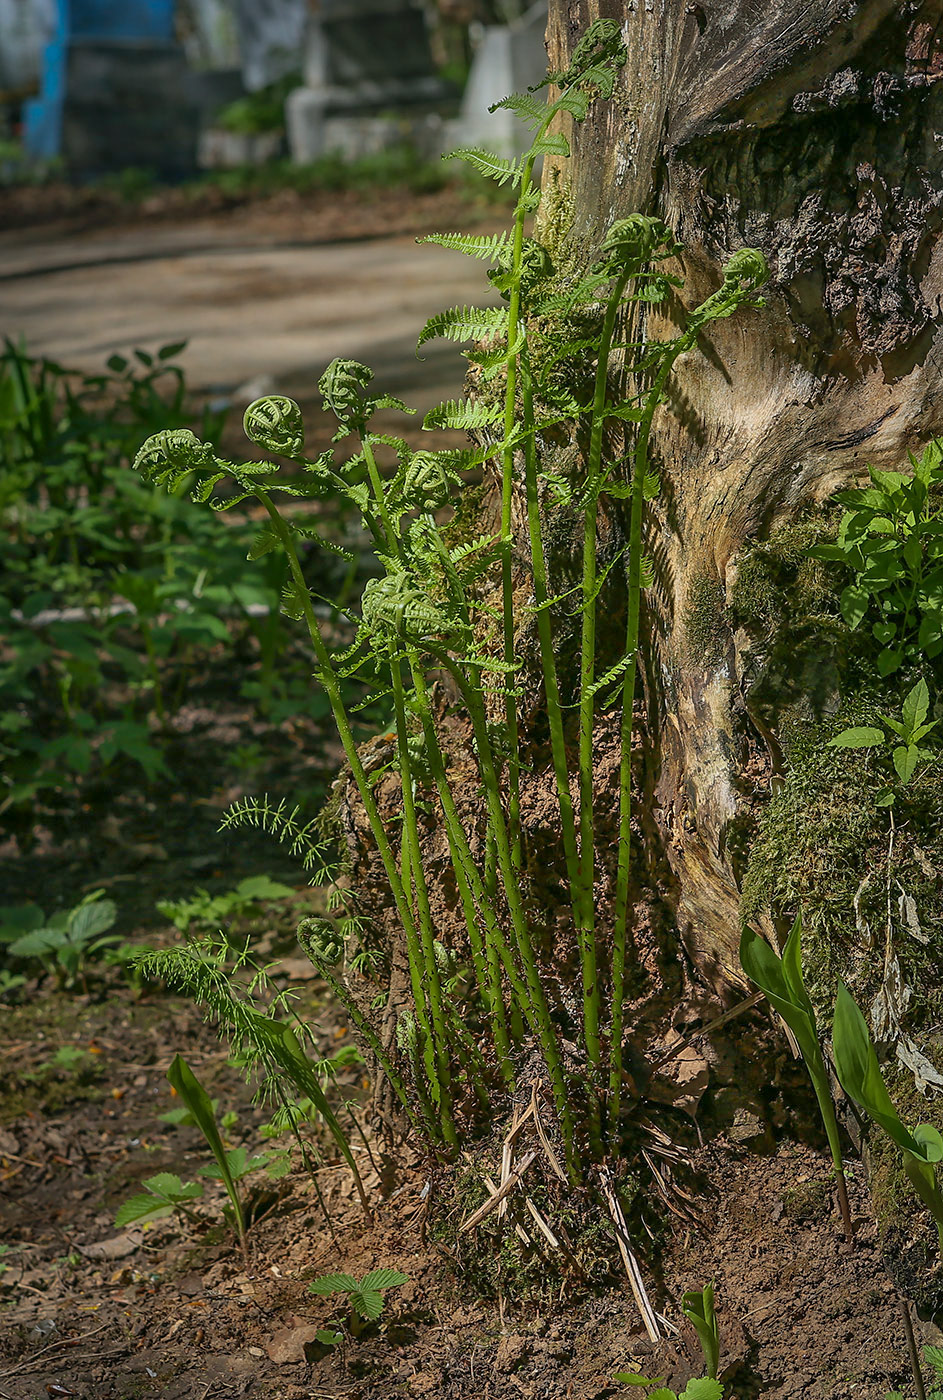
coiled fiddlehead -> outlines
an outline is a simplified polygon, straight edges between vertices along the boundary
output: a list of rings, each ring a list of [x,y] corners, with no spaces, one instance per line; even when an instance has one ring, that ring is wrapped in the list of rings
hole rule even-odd
[[[298,941],[313,964],[320,969],[335,968],[342,960],[344,953],[344,945],[334,924],[328,919],[310,917],[301,920],[297,928]]]
[[[140,472],[144,479],[152,483],[171,486],[181,476],[191,471],[215,466],[216,460],[212,445],[202,442],[190,429],[167,429],[152,435],[145,440],[134,459],[133,469]]]
[[[368,631],[389,631],[409,642],[420,643],[426,640],[463,639],[463,628],[457,620],[452,618],[430,601],[427,595],[411,584],[404,574],[390,574],[383,578],[370,580],[365,587],[362,600],[363,622]]]
[[[445,454],[426,451],[418,451],[412,455],[405,470],[403,485],[403,503],[409,508],[425,512],[431,512],[446,506],[450,499],[452,487],[460,481],[460,477],[446,465]]]
[[[290,398],[282,395],[272,395],[259,398],[250,404],[244,415],[244,432],[249,439],[269,452],[288,457],[299,457],[304,450],[304,428],[301,410],[298,404]]]
[[[364,392],[373,378],[373,371],[362,363],[337,357],[327,368],[319,381],[318,387],[323,399],[325,408],[332,412],[343,429],[360,427],[365,423],[368,411]]]

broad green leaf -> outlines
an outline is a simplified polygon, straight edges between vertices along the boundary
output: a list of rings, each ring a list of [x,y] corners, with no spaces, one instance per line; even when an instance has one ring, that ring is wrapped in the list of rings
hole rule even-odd
[[[899,668],[903,659],[903,653],[899,650],[883,649],[877,657],[877,668],[881,677],[887,677]]]
[[[915,745],[900,745],[895,748],[892,756],[895,769],[902,783],[907,784],[912,777],[918,761],[919,752]]]
[[[878,1123],[903,1150],[912,1153],[918,1160],[924,1158],[924,1149],[902,1122],[884,1084],[872,1041],[862,1014],[844,983],[839,981],[833,1024],[833,1049],[836,1072],[844,1091]]]
[[[182,1056],[178,1052],[167,1073],[167,1078],[192,1113],[210,1148],[220,1169],[220,1174],[230,1198],[239,1224],[239,1233],[241,1238],[244,1229],[241,1202],[237,1187],[229,1168],[226,1152],[216,1122],[211,1099]]]
[[[272,880],[267,874],[258,876],[247,877],[240,881],[235,888],[235,893],[244,899],[260,900],[267,899],[276,900],[293,896],[297,892],[283,883]]]
[[[690,1381],[681,1395],[680,1400],[722,1400],[723,1392],[721,1385],[715,1378],[702,1378]]]
[[[115,1225],[120,1228],[136,1222],[151,1219],[166,1218],[173,1213],[174,1207],[157,1196],[149,1194],[142,1194],[131,1198],[123,1203],[115,1215]]]
[[[379,1269],[369,1273],[363,1278],[361,1286],[366,1290],[379,1291],[400,1286],[410,1281],[407,1276],[396,1269]]]
[[[714,1306],[714,1291],[712,1283],[708,1283],[701,1291],[684,1293],[682,1300],[682,1311],[697,1331],[709,1376],[715,1378],[719,1361],[719,1338]],[[797,920],[790,938],[795,938],[795,945],[798,950],[799,940],[797,933],[799,925]],[[787,971],[787,981],[791,980]],[[804,986],[801,994],[805,996]],[[799,975],[801,987],[801,969]]]
[[[867,611],[870,599],[870,593],[864,588],[857,584],[850,584],[842,591],[839,601],[840,610],[843,618],[850,628],[854,630],[859,626]]]
[[[361,1288],[351,1294],[351,1303],[355,1310],[366,1320],[374,1321],[379,1318],[383,1311],[384,1305],[384,1299],[381,1293],[371,1290]]]
[[[928,686],[926,680],[921,679],[906,696],[902,709],[902,719],[909,735],[926,720],[929,710],[930,699]]]
[[[846,748],[859,748],[872,747],[883,744],[885,740],[883,731],[874,727],[866,726],[859,726],[845,730],[827,742],[827,747]]]
[[[320,1296],[330,1296],[337,1293],[354,1293],[359,1289],[360,1285],[358,1280],[347,1274],[341,1273],[321,1276],[308,1284],[309,1291]]]
[[[938,1378],[943,1379],[943,1348],[932,1345],[925,1345],[923,1349],[924,1357],[927,1363],[935,1373]]]
[[[82,945],[112,927],[117,917],[117,907],[113,900],[99,897],[105,892],[97,889],[70,914],[68,927],[71,941]]]
[[[801,922],[797,916],[781,960],[767,942],[746,925],[743,929],[740,948],[740,959],[745,972],[761,989],[795,1036],[814,1089],[836,1169],[840,1170],[842,1161],[840,1141],[828,1076],[819,1042],[814,1012],[803,982],[801,966]]]
[[[144,1186],[154,1194],[170,1197],[180,1194],[183,1189],[183,1183],[178,1175],[171,1173],[159,1173],[143,1181]]]
[[[336,1346],[343,1338],[343,1334],[331,1329],[319,1329],[316,1333],[316,1339],[321,1345],[328,1346]]]

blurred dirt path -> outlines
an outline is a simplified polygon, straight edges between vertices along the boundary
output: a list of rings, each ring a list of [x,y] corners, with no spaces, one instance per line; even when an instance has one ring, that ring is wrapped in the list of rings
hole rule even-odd
[[[276,389],[308,399],[324,366],[337,355],[363,360],[376,370],[378,387],[401,396],[421,410],[460,392],[465,364],[456,346],[437,341],[424,348],[425,360],[415,358],[416,337],[428,316],[458,303],[491,301],[481,265],[435,246],[418,246],[410,235],[323,245],[243,239],[216,222],[195,221],[190,225],[30,240],[0,236],[0,333],[25,337],[29,349],[85,371],[98,371],[110,355],[187,339],[181,361],[192,389],[239,403]]]

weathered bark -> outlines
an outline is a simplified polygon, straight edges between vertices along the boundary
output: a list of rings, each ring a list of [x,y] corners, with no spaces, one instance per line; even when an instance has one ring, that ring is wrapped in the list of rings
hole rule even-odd
[[[692,638],[691,614],[712,591],[722,603],[734,578],[739,548],[873,464],[898,466],[908,450],[943,429],[943,332],[941,328],[943,181],[943,0],[900,4],[890,0],[724,0],[624,0],[606,8],[623,22],[629,57],[613,102],[598,102],[572,136],[573,156],[558,173],[571,184],[572,238],[590,259],[610,221],[638,210],[662,215],[683,244],[684,302],[690,305],[717,285],[717,268],[729,253],[744,245],[762,248],[773,269],[768,308],[718,323],[677,366],[670,404],[659,412],[653,442],[671,502],[653,521],[653,544],[662,582],[654,712],[655,814],[676,879],[681,933],[701,970],[720,984],[739,979],[736,870],[729,848],[743,803],[741,776],[750,748],[765,747],[775,768],[776,740],[751,714],[735,636],[722,636],[716,650]],[[549,32],[550,64],[563,68],[575,41],[598,12],[594,0],[552,1]],[[665,333],[654,319],[648,333]]]

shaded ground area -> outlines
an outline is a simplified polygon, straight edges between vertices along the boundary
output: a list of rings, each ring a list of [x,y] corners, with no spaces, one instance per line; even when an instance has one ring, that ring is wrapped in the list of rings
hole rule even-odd
[[[888,1387],[906,1381],[904,1336],[893,1297],[877,1258],[859,1170],[852,1183],[859,1238],[852,1253],[841,1242],[829,1206],[825,1156],[786,1139],[775,1155],[760,1155],[721,1137],[693,1154],[697,1219],[671,1233],[655,1257],[668,1288],[652,1294],[679,1336],[653,1349],[624,1286],[587,1291],[577,1274],[564,1267],[562,1282],[521,1293],[512,1273],[499,1283],[499,1298],[481,1302],[465,1279],[485,1241],[441,1243],[441,1178],[399,1149],[390,1157],[359,1151],[377,1213],[373,1226],[364,1224],[347,1170],[327,1157],[317,1176],[334,1224],[331,1238],[308,1177],[298,1169],[274,1188],[262,1178],[247,1268],[219,1217],[219,1201],[201,1207],[199,1224],[160,1221],[148,1228],[115,1229],[113,1212],[144,1177],[165,1169],[189,1179],[206,1160],[195,1129],[167,1129],[155,1116],[171,1105],[164,1074],[173,1049],[181,1044],[223,1105],[240,1109],[232,1140],[256,1147],[259,1115],[240,1101],[239,1079],[190,1008],[154,992],[141,997],[112,986],[105,1001],[44,997],[43,1032],[30,1005],[8,1017],[22,1098],[0,1130],[0,1185],[6,1254],[0,1284],[5,1316],[0,1355],[0,1393],[14,1400],[69,1394],[79,1400],[126,1400],[135,1395],[187,1400],[243,1395],[285,1400],[388,1400],[421,1395],[436,1400],[596,1400],[628,1392],[611,1381],[616,1369],[638,1369],[680,1385],[699,1370],[697,1343],[678,1310],[682,1290],[716,1279],[728,1396],[743,1400],[760,1395],[782,1400],[882,1400]],[[317,1341],[317,1329],[347,1324],[347,1308],[308,1293],[307,1282],[326,1271],[361,1275],[378,1266],[400,1269],[411,1282],[390,1296],[383,1318],[330,1350]],[[300,984],[326,1051],[343,1042],[344,1028],[311,981]],[[88,1066],[65,1075],[45,1068],[55,1044],[74,1044],[86,1050]]]

